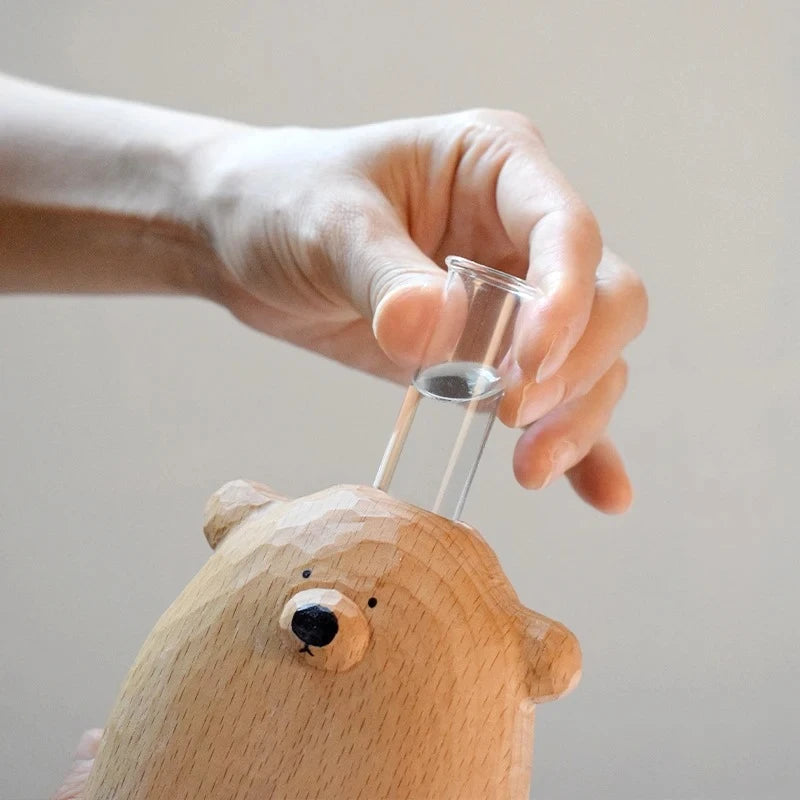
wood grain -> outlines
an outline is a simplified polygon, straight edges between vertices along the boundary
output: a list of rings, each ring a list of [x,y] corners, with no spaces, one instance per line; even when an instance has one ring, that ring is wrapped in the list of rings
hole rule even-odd
[[[577,683],[581,657],[576,638],[563,626],[521,606],[490,548],[476,531],[393,499],[375,489],[342,485],[299,500],[285,501],[262,485],[236,481],[223,487],[209,502],[205,531],[216,552],[153,629],[136,659],[111,715],[84,800],[362,800],[445,800],[527,798],[529,789],[534,703],[556,698]]]

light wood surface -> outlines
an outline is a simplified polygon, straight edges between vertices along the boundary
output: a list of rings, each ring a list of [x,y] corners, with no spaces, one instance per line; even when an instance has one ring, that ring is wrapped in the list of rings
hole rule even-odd
[[[526,798],[529,790],[534,704],[562,695],[578,681],[581,654],[575,637],[563,626],[521,606],[490,548],[476,531],[395,500],[370,487],[340,486],[289,502],[262,485],[237,480],[220,489],[208,503],[205,531],[216,552],[155,626],[133,665],[109,720],[84,800],[453,800]]]

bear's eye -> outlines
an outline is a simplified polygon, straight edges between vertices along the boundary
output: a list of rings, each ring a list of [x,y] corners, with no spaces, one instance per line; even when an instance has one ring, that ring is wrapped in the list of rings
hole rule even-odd
[[[377,605],[378,601],[376,597],[370,597],[367,603],[370,608],[374,608]]]
[[[304,569],[302,572],[302,577],[304,578],[308,578],[312,575],[312,570],[310,569]]]

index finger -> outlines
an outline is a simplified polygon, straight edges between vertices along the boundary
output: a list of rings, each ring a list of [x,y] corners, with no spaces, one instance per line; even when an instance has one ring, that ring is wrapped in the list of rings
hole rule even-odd
[[[497,182],[496,199],[499,217],[510,240],[520,253],[528,253],[529,263],[526,279],[542,291],[542,298],[531,311],[521,318],[515,340],[514,356],[526,378],[542,382],[556,373],[582,335],[589,318],[594,297],[595,275],[602,253],[602,239],[594,216],[549,158],[539,136],[532,127],[529,131],[515,131]]]

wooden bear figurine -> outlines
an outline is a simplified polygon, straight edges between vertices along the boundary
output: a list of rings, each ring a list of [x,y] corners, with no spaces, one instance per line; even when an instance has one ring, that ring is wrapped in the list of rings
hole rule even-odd
[[[258,483],[235,481],[224,486],[208,502],[205,533],[215,553],[155,626],[141,650],[115,705],[84,798],[88,800],[481,800],[528,798],[534,704],[558,697],[577,684],[581,655],[575,637],[563,626],[521,606],[490,548],[476,531],[362,486],[340,486],[290,502]]]

